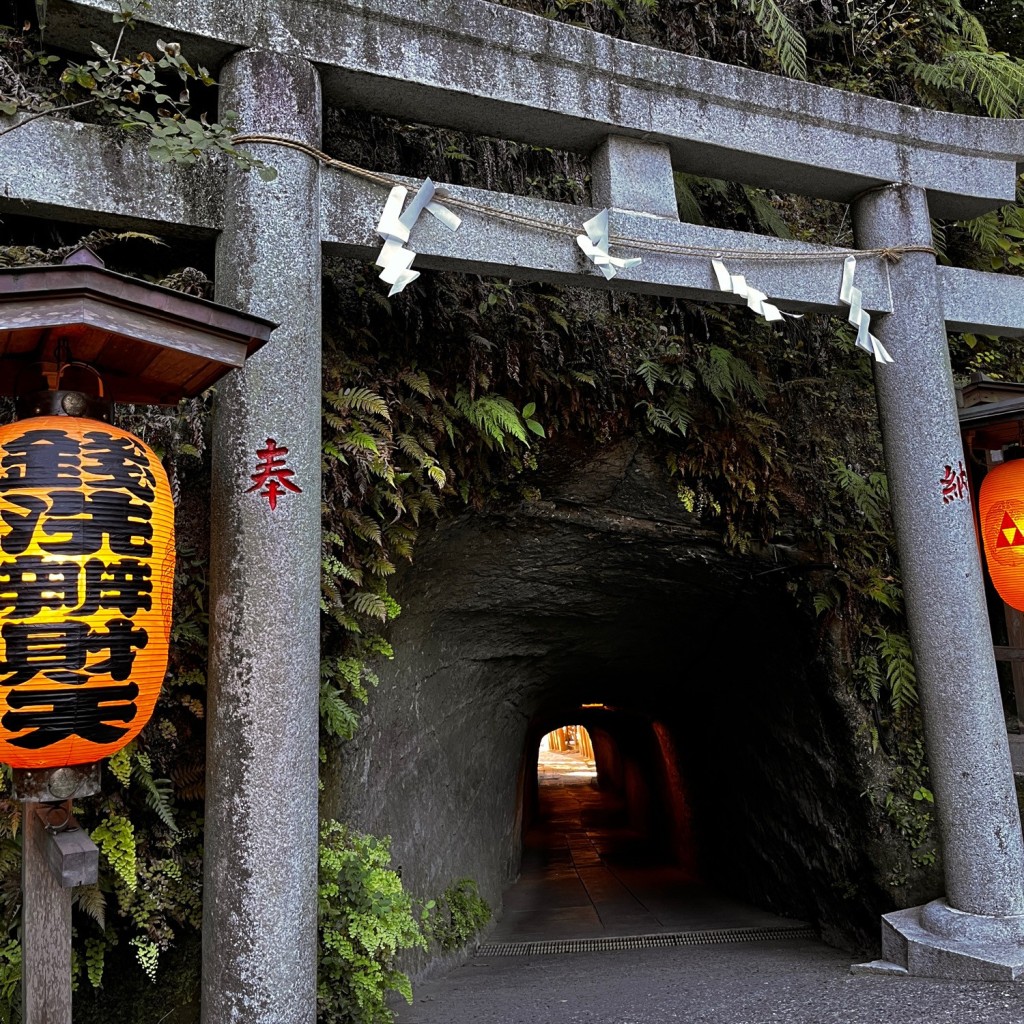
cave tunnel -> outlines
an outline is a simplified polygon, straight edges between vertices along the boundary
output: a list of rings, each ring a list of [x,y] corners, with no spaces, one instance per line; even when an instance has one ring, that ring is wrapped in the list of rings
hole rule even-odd
[[[474,878],[500,918],[509,887],[529,866],[531,836],[539,822],[538,747],[547,731],[579,723],[590,731],[605,812],[619,815],[620,840],[607,859],[672,867],[668,885],[698,884],[744,904],[818,925],[824,935],[849,946],[875,929],[877,908],[868,897],[872,872],[854,767],[856,739],[834,693],[814,613],[793,599],[789,571],[761,558],[729,552],[666,492],[654,461],[634,451],[582,467],[557,496],[507,515],[469,515],[439,526],[396,587],[404,609],[393,628],[394,661],[385,667],[359,733],[324,795],[325,808],[368,831],[392,836],[394,859],[407,886],[426,898],[460,877]]]

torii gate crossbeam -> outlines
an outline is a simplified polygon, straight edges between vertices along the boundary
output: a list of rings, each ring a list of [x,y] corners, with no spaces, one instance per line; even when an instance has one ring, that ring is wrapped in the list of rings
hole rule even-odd
[[[601,37],[479,0],[423,0],[412,8],[400,0],[157,1],[146,17],[164,36],[173,31],[221,75],[225,106],[240,110],[242,130],[319,145],[322,98],[385,113],[594,154],[594,203],[612,208],[613,234],[675,246],[672,253],[645,248],[643,264],[616,277],[615,288],[723,302],[707,258],[684,248],[738,250],[729,263],[785,308],[845,311],[838,294],[842,252],[791,242],[680,224],[674,214],[673,168],[852,203],[858,244],[873,249],[930,244],[929,216],[970,216],[1012,200],[1024,150],[1024,125],[919,110]],[[220,168],[157,169],[137,148],[96,127],[38,120],[0,139],[0,212],[149,227],[217,239],[217,297],[282,323],[273,340],[222,390],[216,419],[203,1016],[211,1024],[312,1024],[315,1017],[315,937],[319,524],[319,262],[323,248],[354,258],[373,258],[380,244],[374,230],[387,190],[321,164],[310,154],[259,143],[250,148],[280,172],[270,184]],[[866,259],[856,272],[877,330],[896,363],[876,369],[878,396],[946,866],[947,900],[886,916],[884,954],[913,973],[972,978],[1017,978],[1024,970],[1024,854],[969,505],[942,501],[938,477],[962,458],[944,329],[1024,334],[1024,286],[1019,279],[938,266],[927,252],[908,252],[895,268]],[[520,211],[551,230],[470,213],[456,236],[422,219],[411,238],[422,267],[606,287],[565,233],[593,215],[594,210],[453,186],[448,192],[492,208]],[[272,513],[263,503],[243,503],[253,452],[271,436],[287,444],[302,492]],[[49,39],[81,53],[106,32],[115,0],[50,0]],[[756,253],[811,252],[821,259],[797,263],[753,259]]]

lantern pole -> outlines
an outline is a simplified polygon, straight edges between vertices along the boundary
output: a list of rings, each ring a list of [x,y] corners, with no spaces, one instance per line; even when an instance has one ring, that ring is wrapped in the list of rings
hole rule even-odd
[[[72,812],[72,800],[99,792],[100,765],[91,765],[40,770],[14,770],[15,796],[22,801],[22,985],[23,1024],[72,1024],[72,887],[95,883],[98,878],[98,849],[77,822]]]

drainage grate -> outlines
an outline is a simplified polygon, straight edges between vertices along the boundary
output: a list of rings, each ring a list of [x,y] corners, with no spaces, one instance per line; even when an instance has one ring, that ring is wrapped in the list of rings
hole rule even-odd
[[[594,952],[666,947],[693,946],[791,939],[817,939],[816,930],[810,926],[725,929],[633,936],[567,940],[550,940],[484,944],[477,951],[476,956],[513,956]]]

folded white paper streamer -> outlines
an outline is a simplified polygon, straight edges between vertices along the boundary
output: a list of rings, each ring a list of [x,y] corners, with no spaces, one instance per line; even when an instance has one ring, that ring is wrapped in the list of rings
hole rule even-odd
[[[410,269],[417,253],[405,247],[409,239],[411,230],[425,209],[452,231],[457,230],[461,224],[461,219],[441,204],[433,199],[436,189],[431,179],[426,178],[406,210],[402,212],[409,191],[404,186],[396,186],[391,190],[376,229],[384,243],[375,264],[382,268],[379,278],[390,285],[389,297],[399,293],[410,283],[420,276],[418,271]]]
[[[583,224],[586,234],[577,236],[576,240],[581,249],[607,279],[611,279],[621,270],[631,268],[643,262],[641,258],[621,259],[609,255],[609,210],[605,209]]]
[[[775,305],[767,301],[767,295],[759,290],[747,284],[743,275],[731,275],[721,260],[713,259],[712,264],[720,289],[735,294],[746,301],[748,308],[770,322],[783,320],[785,316],[797,318],[799,314],[785,314]]]
[[[850,254],[845,260],[840,292],[840,301],[850,306],[848,321],[858,329],[856,344],[870,354],[880,363],[892,363],[894,360],[878,339],[870,333],[870,316],[862,307],[862,290],[854,286],[853,282],[857,259]]]

